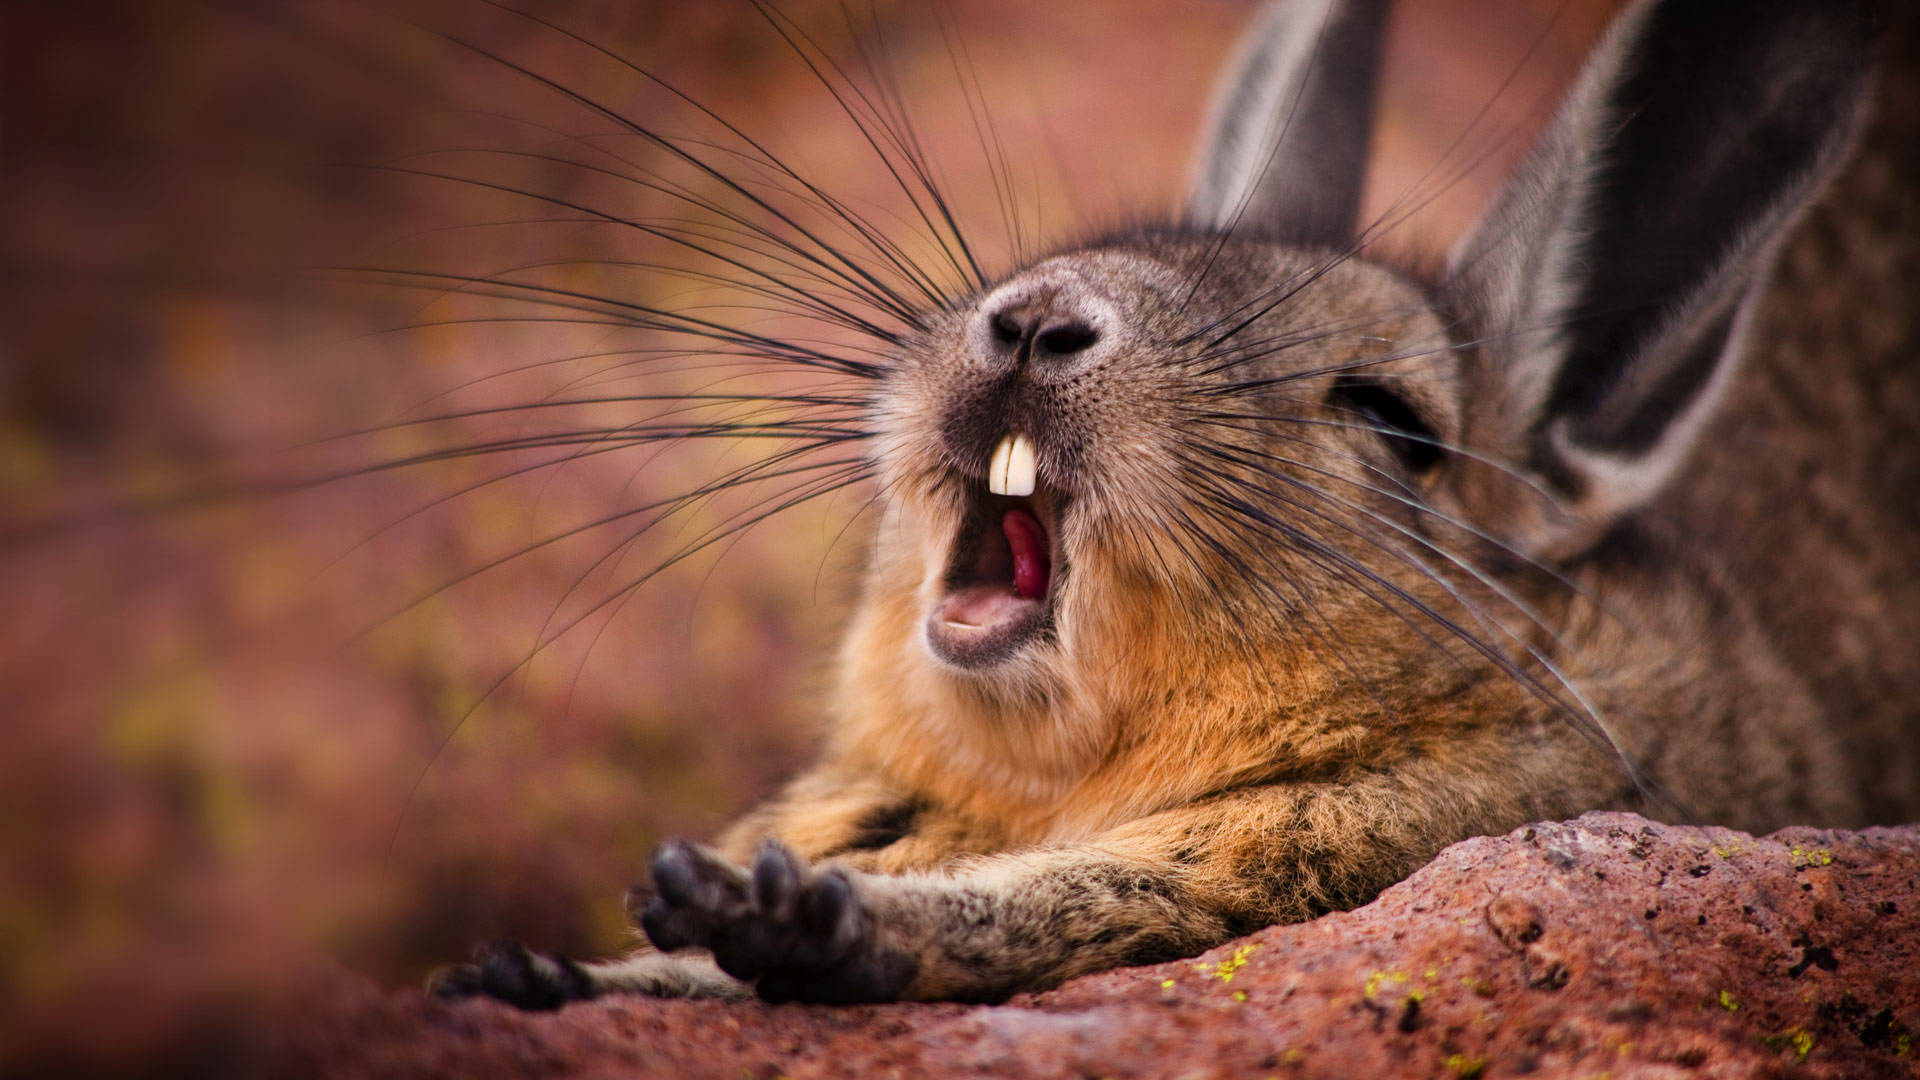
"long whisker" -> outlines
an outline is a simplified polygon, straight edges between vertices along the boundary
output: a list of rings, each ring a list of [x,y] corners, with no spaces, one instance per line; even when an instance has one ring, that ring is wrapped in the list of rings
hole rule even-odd
[[[657,86],[717,124],[751,150],[757,158],[803,190],[819,206],[832,212],[862,241],[914,285],[930,303],[937,305],[944,299],[941,289],[880,232],[836,199],[791,168],[759,142],[697,100],[648,71],[603,46],[530,13],[507,7],[496,0],[479,0],[562,35],[618,63],[622,67]],[[783,25],[777,11],[755,0],[756,8],[838,103],[887,168],[893,170],[892,160],[874,140],[862,117],[849,106],[838,85],[824,75],[794,37],[798,29]],[[613,114],[612,119],[645,137],[659,141],[660,136],[641,130],[627,118]],[[950,234],[964,249],[965,241],[952,215],[944,215]],[[921,189],[943,202],[937,188],[916,168]],[[895,171],[894,176],[902,192],[919,208],[915,191]],[[928,232],[945,248],[943,234],[928,221]],[[846,79],[843,84],[857,94],[857,85]],[[808,239],[819,245],[819,239],[802,232]],[[587,101],[588,107],[612,115]],[[812,45],[812,41],[800,33],[799,37]],[[815,44],[814,53],[824,55]]]
[[[1385,542],[1375,530],[1339,520],[1271,489],[1218,469],[1203,467],[1201,472],[1218,481],[1231,484],[1250,497],[1266,499],[1330,525],[1403,562],[1439,586],[1477,620],[1501,629],[1578,704],[1573,705],[1476,635],[1398,585],[1332,546],[1308,537],[1295,526],[1283,526],[1282,536],[1316,559],[1329,559],[1364,578],[1366,592],[1391,609],[1373,590],[1378,589],[1439,626],[1496,665],[1509,678],[1522,685],[1570,723],[1616,756],[1633,780],[1651,794],[1660,790],[1611,732],[1602,715],[1548,657],[1493,618],[1422,559],[1397,544]],[[1221,447],[1205,446],[1202,451],[1229,464],[1258,470],[1263,480],[1273,480],[1339,504],[1405,532],[1403,527],[1279,470],[1263,468]],[[1451,558],[1430,539],[1412,534],[1422,546]],[[1272,527],[1285,519],[1262,513],[1247,515],[1264,519],[1262,523]],[[1462,559],[1458,564],[1478,578],[1483,576]],[[1505,599],[1508,591],[1498,586]]]
[[[833,97],[883,163],[899,190],[906,196],[928,231],[938,242],[956,271],[974,288],[984,284],[985,275],[974,256],[950,204],[932,177],[926,157],[902,109],[894,109],[891,116],[878,110],[851,78],[807,35],[782,14],[762,0],[750,0],[770,25],[774,26],[795,53]],[[905,161],[917,184],[909,185],[848,99],[847,93],[859,100]],[[929,198],[946,231],[936,227],[920,200],[922,192]],[[841,77],[837,84],[822,69],[823,62]],[[944,241],[950,235],[958,249],[959,260]],[[878,69],[869,58],[868,72],[877,76]],[[944,297],[934,297],[936,304],[944,303]],[[800,47],[803,40],[809,48]]]
[[[734,177],[686,149],[681,143],[658,133],[558,81],[485,48],[452,35],[422,26],[424,31],[474,53],[534,83],[547,88],[646,141],[736,195],[812,245],[812,249],[790,248],[829,273],[846,276],[849,283],[870,295],[877,305],[890,310],[911,324],[914,308],[900,293],[785,212],[754,193]],[[671,87],[637,67],[627,65],[638,74],[677,94]],[[540,22],[523,12],[515,11],[519,16]],[[565,30],[557,31],[568,36],[578,38]],[[539,193],[524,193],[537,198]],[[442,179],[459,180],[450,176]]]
[[[708,320],[631,301],[621,301],[571,289],[512,282],[479,282],[468,276],[441,272],[370,267],[337,267],[338,272],[372,277],[389,276],[398,284],[429,288],[455,283],[482,284],[499,289],[498,295],[509,299],[532,298],[543,305],[598,314],[612,312],[627,321],[608,324],[650,329],[727,343],[754,350],[752,355],[868,378],[881,374],[876,365],[801,346],[789,340],[771,338]]]
[[[613,605],[665,570],[724,540],[734,532],[752,527],[760,522],[812,499],[831,493],[866,478],[865,461],[860,460],[855,471],[842,474],[837,482],[805,492],[737,525],[727,532],[711,537],[664,560],[645,573],[621,586],[607,597],[558,627],[543,629],[544,639],[537,642],[532,651],[498,677],[478,695],[474,702],[441,738],[411,785],[399,811],[387,845],[386,861],[390,862],[408,811],[434,765],[475,712],[547,648],[590,617]]]
[[[1480,526],[1446,513],[1419,499],[1389,489],[1366,484],[1362,481],[1272,455],[1260,454],[1275,461],[1314,471],[1400,503],[1407,508],[1471,535],[1528,568],[1546,575],[1576,594],[1586,596],[1585,591],[1554,566]],[[1253,424],[1280,419],[1269,415],[1206,413],[1192,417],[1196,423],[1217,425],[1232,430],[1285,440],[1326,452],[1328,447],[1300,436],[1266,430]],[[1435,438],[1428,438],[1361,421],[1336,421],[1300,416],[1287,416],[1283,423],[1361,431],[1421,442],[1446,452],[1457,452],[1449,442]],[[1364,459],[1347,453],[1337,453],[1338,457],[1372,468]]]

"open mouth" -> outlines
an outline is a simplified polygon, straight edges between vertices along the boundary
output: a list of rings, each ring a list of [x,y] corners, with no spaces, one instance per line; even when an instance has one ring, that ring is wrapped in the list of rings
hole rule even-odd
[[[957,533],[945,579],[945,592],[927,619],[926,638],[935,655],[959,667],[976,668],[990,666],[1011,657],[1021,646],[1051,630],[1053,598],[1064,569],[1058,551],[1058,526],[1064,499],[1037,483],[1029,495],[1011,497],[977,489]]]

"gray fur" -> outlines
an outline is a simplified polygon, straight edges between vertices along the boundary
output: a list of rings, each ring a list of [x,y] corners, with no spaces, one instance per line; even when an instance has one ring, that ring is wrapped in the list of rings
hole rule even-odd
[[[1793,823],[1851,825],[1920,813],[1915,701],[1920,701],[1920,336],[1920,112],[1892,96],[1860,135],[1871,22],[1848,5],[1644,3],[1628,11],[1519,175],[1440,281],[1274,239],[1313,231],[1356,185],[1354,104],[1321,97],[1300,59],[1311,36],[1349,73],[1369,64],[1380,30],[1320,33],[1317,4],[1278,5],[1255,32],[1229,88],[1194,207],[1200,221],[1228,225],[1244,199],[1264,219],[1259,230],[1148,233],[1054,255],[929,314],[875,392],[873,454],[889,501],[843,661],[836,732],[819,764],[709,847],[675,840],[660,850],[643,928],[692,968],[646,953],[621,972],[500,950],[440,985],[543,1006],[576,991],[754,992],[774,1000],[996,999],[1097,969],[1189,954],[1260,926],[1360,904],[1453,841],[1590,809],[1620,808],[1762,831]],[[1012,511],[981,493],[994,441],[1015,428],[1035,441],[1044,496],[1013,508],[1045,517],[1063,564],[1034,627],[976,655],[929,656],[926,621],[986,551],[969,521]],[[1334,180],[1261,165],[1262,94],[1299,97],[1303,132],[1338,142]],[[1733,20],[1725,57],[1695,62]],[[1920,16],[1906,15],[1897,42],[1920,41]]]

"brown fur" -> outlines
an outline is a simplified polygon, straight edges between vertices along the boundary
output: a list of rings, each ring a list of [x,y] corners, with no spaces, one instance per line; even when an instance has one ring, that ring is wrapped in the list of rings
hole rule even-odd
[[[1204,344],[1167,345],[1328,260],[1325,248],[1246,242],[1215,266],[1211,239],[1148,236],[1060,254],[1010,278],[1064,312],[1108,302],[1127,312],[1126,339],[1079,375],[1035,375],[1018,407],[1043,415],[1040,467],[1063,561],[1048,634],[1000,664],[964,671],[931,655],[922,634],[991,444],[956,441],[950,418],[987,383],[968,319],[997,292],[958,301],[905,349],[876,406],[885,506],[859,611],[842,653],[834,735],[821,763],[722,837],[716,854],[689,847],[673,857],[755,919],[777,904],[740,869],[770,836],[799,856],[803,890],[836,873],[850,883],[859,939],[818,972],[789,977],[779,996],[991,999],[1104,967],[1188,954],[1260,926],[1360,904],[1455,840],[1600,807],[1697,818],[1757,831],[1795,823],[1846,826],[1920,817],[1920,337],[1920,133],[1910,72],[1894,70],[1849,166],[1786,238],[1716,408],[1657,497],[1532,547],[1511,433],[1487,415],[1494,350],[1465,342],[1424,279],[1362,260],[1339,260],[1246,333],[1269,341],[1305,339],[1225,374],[1207,374]],[[1375,436],[1326,403],[1334,369],[1389,352],[1405,357],[1375,367],[1457,453],[1420,477],[1397,472]],[[1293,540],[1197,515],[1194,478],[1257,487],[1300,535]],[[649,956],[597,970],[595,989],[737,993],[720,973],[663,987]],[[1209,387],[1259,374],[1278,381],[1258,395],[1260,418],[1219,424],[1198,419]],[[851,990],[831,981],[857,961],[889,974]],[[783,972],[782,962],[731,961],[719,931],[721,965]],[[1227,456],[1195,457],[1198,426]],[[1311,556],[1316,543],[1352,556],[1352,567]],[[1903,12],[1888,47],[1917,40]]]

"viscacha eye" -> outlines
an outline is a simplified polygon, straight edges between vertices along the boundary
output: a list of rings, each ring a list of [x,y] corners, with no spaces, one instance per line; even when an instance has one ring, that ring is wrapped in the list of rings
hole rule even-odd
[[[1403,465],[1416,475],[1428,471],[1439,461],[1442,451],[1435,434],[1401,396],[1384,386],[1378,379],[1358,376],[1345,376],[1337,381],[1328,398],[1329,405],[1352,414],[1354,421],[1376,429]]]

